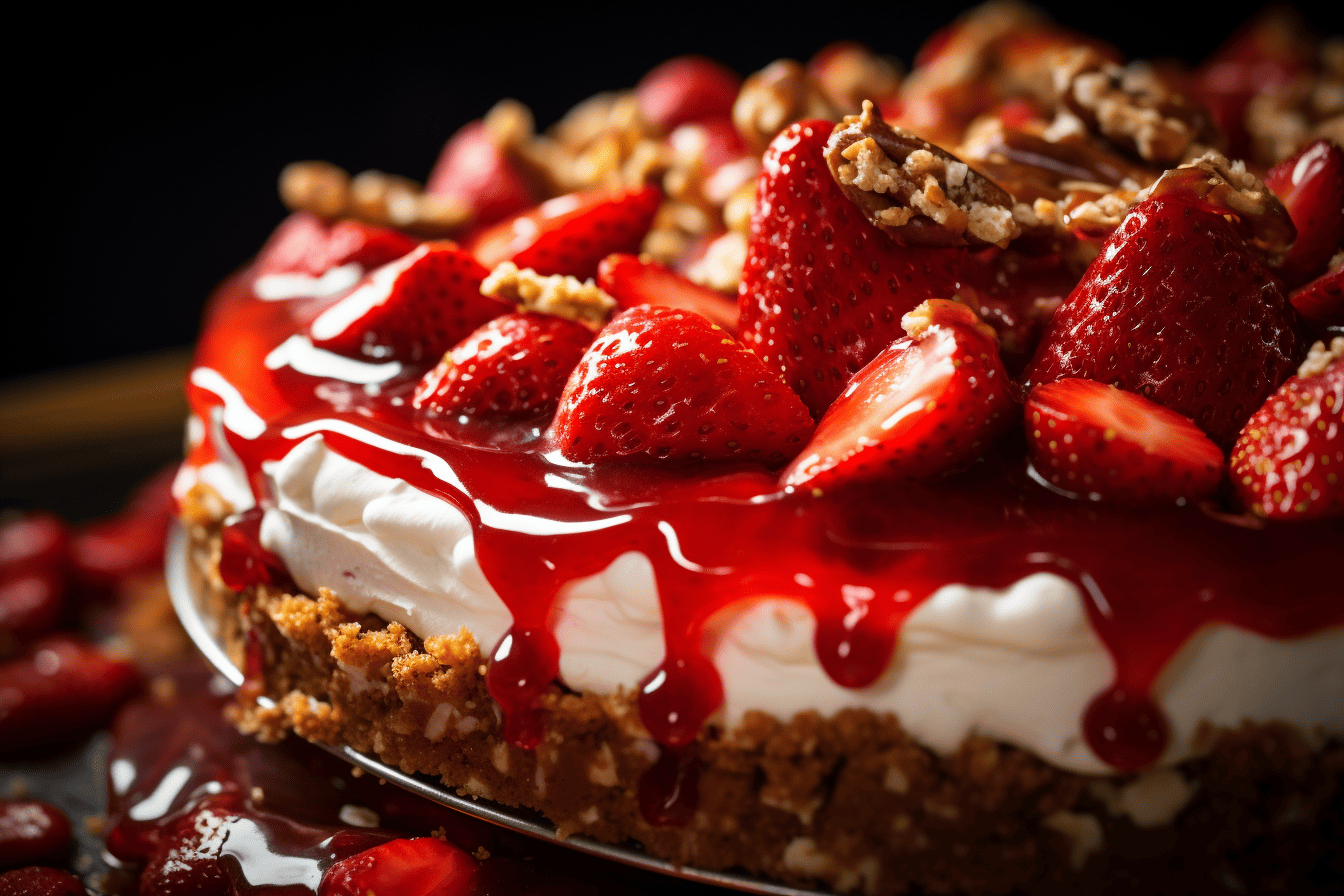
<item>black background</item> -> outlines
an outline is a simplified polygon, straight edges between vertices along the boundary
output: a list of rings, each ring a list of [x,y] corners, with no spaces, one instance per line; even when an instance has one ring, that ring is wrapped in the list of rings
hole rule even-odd
[[[505,4],[315,7],[278,13],[195,6],[177,18],[49,13],[46,24],[10,32],[11,49],[36,46],[41,64],[10,62],[10,209],[19,234],[13,238],[0,380],[192,342],[204,301],[214,284],[253,254],[284,213],[275,193],[276,174],[289,160],[323,157],[353,171],[374,168],[423,179],[447,136],[505,95],[530,104],[543,126],[595,91],[631,86],[653,64],[678,53],[699,51],[746,74],[783,55],[804,59],[833,39],[855,38],[908,62],[925,37],[967,7],[963,4],[818,4],[733,9],[722,5],[632,6],[544,13]],[[1100,34],[1134,57],[1203,58],[1258,6],[1252,3],[1202,3],[1047,4],[1052,15],[1066,25]],[[1307,16],[1317,28],[1340,31],[1339,14],[1319,6]]]

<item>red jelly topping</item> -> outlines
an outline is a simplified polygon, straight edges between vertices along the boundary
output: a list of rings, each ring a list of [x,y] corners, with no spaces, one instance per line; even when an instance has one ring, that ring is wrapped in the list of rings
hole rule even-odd
[[[1065,499],[1032,481],[1020,449],[1009,446],[964,475],[940,484],[811,493],[779,492],[773,473],[748,465],[665,466],[624,464],[576,466],[551,453],[538,430],[422,421],[411,409],[410,396],[423,369],[410,368],[374,387],[264,365],[265,357],[321,309],[315,299],[265,303],[252,296],[248,271],[220,288],[188,388],[194,409],[205,418],[220,407],[230,449],[241,459],[260,501],[267,499],[261,467],[315,433],[340,454],[384,476],[400,478],[460,509],[472,522],[478,563],[513,615],[513,628],[494,652],[488,685],[509,719],[509,736],[519,744],[533,744],[541,731],[536,698],[556,673],[559,652],[550,633],[556,596],[567,582],[602,571],[620,554],[636,549],[649,557],[655,571],[665,628],[665,661],[643,682],[639,709],[657,740],[672,747],[689,743],[723,697],[717,673],[702,652],[702,628],[709,617],[729,604],[764,595],[796,599],[817,618],[816,653],[822,666],[837,683],[857,688],[875,681],[888,667],[904,619],[931,593],[949,583],[1002,588],[1033,572],[1053,572],[1075,582],[1085,595],[1092,624],[1116,662],[1116,681],[1087,711],[1083,726],[1092,749],[1120,770],[1137,769],[1158,759],[1166,742],[1166,723],[1150,697],[1155,680],[1175,652],[1203,625],[1224,621],[1274,638],[1292,638],[1344,623],[1339,572],[1339,521],[1289,526],[1255,525],[1199,507],[1141,510]]]

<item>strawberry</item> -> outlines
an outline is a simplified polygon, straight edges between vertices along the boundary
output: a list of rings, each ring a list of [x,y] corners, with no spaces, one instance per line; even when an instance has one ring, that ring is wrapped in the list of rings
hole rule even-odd
[[[796,123],[776,137],[765,154],[739,293],[741,340],[784,378],[816,416],[824,412],[858,370],[903,334],[900,318],[927,299],[953,295],[958,284],[956,266],[965,256],[965,251],[903,248],[871,224],[841,191],[822,156],[832,123],[815,120]]]
[[[1175,193],[1151,198],[1134,207],[1103,245],[1101,251],[1053,317],[1026,372],[1030,386],[1070,377],[1097,379],[1140,394],[1191,419],[1219,445],[1230,444],[1249,415],[1292,372],[1298,348],[1294,317],[1279,280],[1265,267],[1223,216]]]
[[[1140,504],[1194,501],[1212,495],[1222,479],[1223,452],[1189,419],[1140,396],[1094,380],[1070,378],[1036,387],[1028,396],[1025,413],[1028,452],[1036,472],[1057,487],[1070,493]]]
[[[1014,388],[1001,363],[994,332],[964,305],[946,300],[931,300],[902,319],[909,335],[891,345],[860,371],[819,422],[814,437],[780,478],[785,486],[809,485],[817,489],[850,481],[923,479],[963,466],[978,457],[1015,419]]]
[[[1232,484],[1245,505],[1256,515],[1278,520],[1303,520],[1344,515],[1344,337],[1336,336],[1327,351],[1323,342],[1314,345],[1301,372],[1287,381],[1251,418],[1242,431],[1231,453]]]
[[[1310,144],[1291,157],[1272,168],[1265,178],[1265,184],[1284,204],[1297,230],[1297,237],[1280,268],[1280,275],[1288,287],[1296,287],[1309,281],[1325,271],[1328,262],[1344,243],[1344,150],[1329,140],[1321,139]]]
[[[641,305],[620,314],[597,336],[568,381],[551,431],[565,458],[584,463],[613,460],[746,460],[778,465],[796,454],[813,426],[805,407],[778,377],[723,329],[692,312]]]
[[[69,529],[65,522],[53,514],[38,512],[11,519],[0,525],[0,576],[17,575],[35,568],[44,570],[59,567],[66,561],[70,538]]]
[[[447,241],[424,244],[399,260],[373,271],[353,290],[314,319],[309,332],[315,346],[342,354],[378,360],[390,358],[411,363],[438,357],[481,324],[510,310],[507,304],[480,294],[480,285],[488,272],[465,250]]]
[[[593,277],[600,260],[612,252],[636,252],[649,230],[663,195],[656,186],[613,188],[562,196],[480,231],[467,241],[466,248],[488,269],[504,261],[512,261],[521,269],[530,268],[543,275],[566,274],[582,279]]]
[[[1307,320],[1318,327],[1344,327],[1344,265],[1324,274],[1303,286],[1291,295],[1290,300],[1294,308]]]
[[[553,412],[569,376],[593,338],[593,332],[578,322],[552,314],[515,312],[490,320],[448,352],[438,366],[424,376],[416,390],[412,405],[432,415],[466,415],[489,417],[541,414]]]
[[[0,634],[10,635],[20,643],[53,630],[60,624],[65,614],[65,577],[56,569],[30,571],[12,578],[0,576]],[[0,653],[7,646],[0,643]]]
[[[432,196],[462,201],[472,210],[474,224],[487,225],[535,205],[537,201],[521,175],[491,138],[483,121],[475,121],[463,127],[446,143],[426,183],[425,193]]]
[[[0,868],[11,868],[35,862],[65,863],[72,840],[72,829],[68,818],[56,807],[44,802],[29,800],[0,800]]]
[[[0,874],[0,896],[85,896],[87,891],[79,879],[67,872],[47,867],[31,866]]]
[[[140,677],[134,666],[107,656],[92,645],[73,635],[53,635],[33,644],[24,655],[0,664],[0,750],[22,749],[79,734],[104,722],[138,688]]]
[[[473,882],[479,867],[474,859],[463,850],[447,842],[429,836],[410,839],[395,839],[339,861],[332,865],[323,876],[318,890],[319,896],[367,896],[371,894],[397,894],[401,896],[462,896],[474,892]]]
[[[297,212],[284,219],[258,255],[258,268],[269,273],[299,273],[317,277],[333,268],[349,264],[357,264],[366,271],[378,267],[403,256],[415,248],[418,241],[397,231],[348,220],[329,225],[313,215],[305,212]]]
[[[715,61],[700,56],[688,55],[671,59],[655,67],[642,78],[635,89],[641,111],[646,119],[666,132],[684,123],[714,118],[729,118],[742,82],[735,73]]]
[[[737,304],[731,299],[719,293],[701,286],[655,262],[627,254],[616,253],[604,258],[598,268],[597,282],[599,287],[614,298],[624,309],[646,304],[694,312],[729,331],[735,330],[737,321]]]
[[[113,589],[128,577],[158,569],[162,565],[165,541],[168,533],[168,521],[123,513],[83,526],[71,543],[71,566],[77,581],[83,586],[103,592]]]

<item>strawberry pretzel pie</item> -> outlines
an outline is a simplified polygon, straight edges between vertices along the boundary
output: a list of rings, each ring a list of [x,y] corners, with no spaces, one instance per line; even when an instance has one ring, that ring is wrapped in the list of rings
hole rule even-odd
[[[233,718],[244,731],[348,745],[479,798],[540,810],[563,834],[636,842],[656,856],[842,892],[1329,891],[1344,875],[1344,149],[1344,42],[1315,40],[1283,13],[1253,21],[1200,69],[1127,61],[1110,45],[1057,27],[1026,6],[982,6],[931,38],[909,72],[857,44],[831,45],[805,65],[782,59],[745,79],[696,56],[660,64],[632,91],[594,96],[540,134],[522,104],[506,100],[450,140],[425,184],[313,162],[289,167],[280,188],[294,214],[214,298],[190,377],[190,454],[175,484],[194,566],[245,680]]]

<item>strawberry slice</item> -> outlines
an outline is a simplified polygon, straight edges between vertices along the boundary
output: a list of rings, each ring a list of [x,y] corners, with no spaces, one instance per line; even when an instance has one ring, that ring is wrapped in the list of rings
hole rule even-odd
[[[535,205],[537,201],[521,175],[491,138],[484,122],[478,120],[463,127],[446,143],[426,183],[425,194],[441,198],[460,200],[472,210],[474,224],[488,225]]]
[[[511,309],[507,304],[480,294],[480,284],[488,273],[467,251],[447,241],[424,244],[399,260],[373,271],[353,290],[313,320],[309,333],[314,345],[340,354],[377,360],[393,359],[413,363],[438,357],[481,324]]]
[[[642,78],[634,90],[645,119],[667,132],[684,123],[718,117],[730,118],[742,81],[735,73],[719,63],[701,56],[688,55],[671,59],[655,67]]]
[[[1231,463],[1233,485],[1243,502],[1254,514],[1276,520],[1307,520],[1344,515],[1344,337],[1335,336],[1328,349],[1323,342],[1313,346],[1299,374],[1289,379],[1249,420],[1232,450]]]
[[[614,252],[636,252],[648,231],[662,199],[662,191],[652,185],[636,188],[605,189],[562,196],[480,231],[467,241],[466,248],[488,269],[504,261],[512,261],[521,269],[530,268],[543,275],[564,274],[583,279],[593,277],[602,258]]]
[[[1140,394],[1191,419],[1219,445],[1230,444],[1252,411],[1294,370],[1298,349],[1295,319],[1279,279],[1267,269],[1223,216],[1176,193],[1150,198],[1135,207],[1103,245],[1100,253],[1053,317],[1027,371],[1028,383],[1037,385],[1071,377],[1094,379]]]
[[[1144,504],[1194,501],[1212,495],[1222,479],[1223,452],[1188,418],[1137,395],[1094,380],[1069,378],[1034,388],[1026,401],[1025,418],[1029,456],[1037,473],[1057,488],[1079,496]]]
[[[813,425],[805,407],[765,366],[726,331],[697,314],[672,309],[641,305],[620,314],[600,333],[567,382],[551,432],[566,459],[587,463],[618,460],[688,461],[703,460],[745,460],[777,465],[798,453]]]
[[[701,286],[655,262],[627,254],[616,253],[608,256],[599,264],[597,276],[598,286],[614,298],[624,309],[646,304],[694,312],[729,331],[735,331],[737,323],[737,303],[724,295]]]
[[[63,864],[67,861],[72,838],[72,829],[69,819],[60,809],[48,803],[34,800],[0,800],[0,868],[11,868],[34,862]]]
[[[109,657],[92,645],[73,635],[52,635],[33,644],[24,655],[0,664],[0,751],[24,749],[81,734],[107,721],[119,706],[134,693],[140,682],[139,672],[131,664]]]
[[[1344,265],[1324,274],[1295,291],[1290,298],[1293,307],[1306,319],[1319,328],[1344,326]]]
[[[84,896],[88,892],[81,881],[70,873],[52,868],[39,866],[29,866],[0,874],[0,896]]]
[[[284,219],[258,255],[258,268],[269,273],[300,273],[316,277],[333,268],[349,264],[358,264],[365,270],[375,268],[406,255],[418,245],[418,241],[397,231],[348,220],[329,225],[313,215],[305,212],[297,212]]]
[[[414,393],[413,406],[432,416],[462,414],[484,418],[547,414],[555,409],[566,381],[593,339],[593,332],[580,323],[552,314],[515,312],[490,320],[447,353],[439,365],[424,376]]]
[[[1284,204],[1297,230],[1297,236],[1280,269],[1280,275],[1290,288],[1303,284],[1324,272],[1329,261],[1344,243],[1344,150],[1330,140],[1322,139],[1309,144],[1293,156],[1272,168],[1265,178],[1265,184]]]
[[[318,891],[320,896],[367,896],[371,894],[397,894],[401,896],[466,896],[474,891],[473,882],[479,867],[474,859],[463,850],[447,842],[430,837],[392,840],[334,863],[323,876]]]
[[[69,526],[53,513],[37,512],[9,520],[0,525],[0,577],[8,577],[37,569],[43,571],[60,567],[66,561],[70,539]]]
[[[1012,384],[1000,361],[995,333],[966,306],[947,300],[930,300],[902,319],[909,336],[893,344],[862,369],[822,418],[811,441],[780,478],[783,485],[822,488],[845,482],[877,480],[895,481],[923,479],[962,467],[980,455],[1015,419],[1016,405]]]
[[[833,123],[815,120],[796,123],[774,139],[765,155],[739,293],[740,337],[801,396],[814,415],[819,417],[863,366],[902,335],[901,317],[927,299],[954,295],[958,284],[957,266],[965,257],[965,250],[905,248],[872,225],[841,191],[822,156]]]

